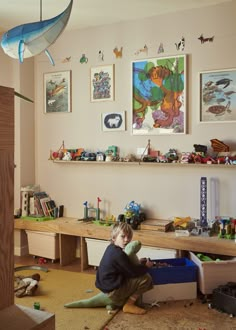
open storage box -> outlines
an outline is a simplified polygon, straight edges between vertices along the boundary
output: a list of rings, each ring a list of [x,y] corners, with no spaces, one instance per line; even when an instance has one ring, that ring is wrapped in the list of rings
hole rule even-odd
[[[110,241],[101,240],[97,239],[89,238],[85,238],[85,239],[87,246],[88,260],[88,264],[92,266],[99,266],[100,261],[104,253],[106,248],[110,243]],[[138,258],[148,257],[152,259],[153,258],[175,258],[176,256],[176,250],[166,249],[162,249],[151,247],[145,246],[143,246],[137,254]]]
[[[212,294],[213,290],[220,285],[224,285],[228,282],[236,282],[236,258],[223,256],[219,256],[219,259],[223,259],[220,261],[202,261],[198,258],[196,254],[190,251],[190,258],[198,267],[198,287],[200,291],[204,294]]]
[[[171,259],[164,259],[152,260],[159,264],[163,264],[163,267],[154,267],[148,270],[151,276],[152,276],[154,287],[153,289],[143,294],[143,303],[152,303],[156,301],[179,300],[192,299],[196,299],[197,295],[197,267],[194,262],[186,258],[173,258]]]
[[[29,254],[54,260],[59,259],[59,238],[58,234],[54,233],[45,232],[31,231],[26,230],[26,233],[28,238],[28,242]]]

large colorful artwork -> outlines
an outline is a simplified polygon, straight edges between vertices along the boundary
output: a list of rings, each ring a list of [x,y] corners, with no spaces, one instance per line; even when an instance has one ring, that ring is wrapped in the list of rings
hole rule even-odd
[[[171,134],[186,134],[186,54],[180,56],[176,56],[161,58],[155,58],[139,60],[132,63],[132,107],[133,111],[132,122],[132,131],[134,135],[148,135]]]

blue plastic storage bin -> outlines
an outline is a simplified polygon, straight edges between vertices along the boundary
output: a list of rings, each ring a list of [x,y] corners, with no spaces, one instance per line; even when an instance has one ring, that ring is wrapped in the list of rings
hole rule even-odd
[[[149,272],[152,277],[154,286],[155,285],[175,283],[197,282],[197,274],[198,268],[196,264],[192,261],[186,258],[175,258],[173,259],[163,259],[151,260],[157,263],[166,263],[171,266],[163,267],[156,267],[150,268],[148,272]]]

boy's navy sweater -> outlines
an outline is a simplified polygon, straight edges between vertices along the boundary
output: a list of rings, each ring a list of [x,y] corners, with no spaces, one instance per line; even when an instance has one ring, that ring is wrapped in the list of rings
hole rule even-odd
[[[133,278],[141,276],[147,273],[148,268],[142,264],[134,265],[131,261],[128,256],[120,247],[113,244],[110,244],[106,249],[102,258],[96,274],[96,280],[95,284],[98,289],[105,293],[108,293],[120,287],[125,278]]]

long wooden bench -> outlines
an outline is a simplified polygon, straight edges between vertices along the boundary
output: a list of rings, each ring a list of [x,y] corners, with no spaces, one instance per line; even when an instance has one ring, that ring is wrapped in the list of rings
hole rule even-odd
[[[37,231],[50,232],[59,234],[60,264],[62,265],[66,265],[72,262],[75,258],[76,253],[77,237],[80,237],[81,270],[85,270],[88,266],[87,249],[85,239],[86,237],[96,239],[109,240],[111,228],[108,226],[102,226],[94,224],[91,222],[84,222],[74,218],[63,217],[53,220],[41,222],[29,220],[17,219],[14,220],[14,229]],[[160,248],[175,249],[179,251],[190,251],[208,253],[219,254],[236,257],[236,244],[234,240],[220,239],[216,237],[191,236],[187,237],[177,237],[174,232],[163,232],[144,230],[135,230],[133,239],[141,241],[143,245],[147,246]]]

